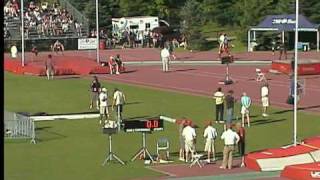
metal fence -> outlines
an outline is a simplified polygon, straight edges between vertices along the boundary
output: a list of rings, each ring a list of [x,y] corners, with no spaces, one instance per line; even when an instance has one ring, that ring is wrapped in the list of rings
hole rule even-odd
[[[27,116],[17,113],[9,112],[5,111],[4,114],[4,137],[7,139],[31,139],[31,143],[36,143],[35,140],[35,125],[34,121]]]
[[[79,22],[80,22],[84,25],[81,26],[83,27],[85,32],[88,33],[89,33],[89,20],[67,0],[59,0],[59,2],[60,6],[66,9],[67,9],[67,11],[71,13],[75,19],[76,20]]]

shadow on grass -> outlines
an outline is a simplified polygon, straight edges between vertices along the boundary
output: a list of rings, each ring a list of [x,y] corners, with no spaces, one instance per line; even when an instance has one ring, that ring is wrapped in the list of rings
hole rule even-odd
[[[265,119],[257,120],[250,123],[255,126],[258,125],[263,125],[273,123],[284,121],[287,119],[283,118],[281,119],[274,120],[270,119]]]
[[[308,110],[318,108],[320,108],[320,105],[316,105],[312,106],[302,107],[298,108],[298,110]],[[284,110],[273,113],[274,114],[281,114],[289,112],[292,112],[294,110],[292,109],[286,109],[288,110]]]
[[[43,127],[36,128],[36,141],[39,142],[45,142],[53,140],[62,139],[68,137],[64,135],[59,133],[47,130],[48,129],[53,128],[49,126],[45,126]]]

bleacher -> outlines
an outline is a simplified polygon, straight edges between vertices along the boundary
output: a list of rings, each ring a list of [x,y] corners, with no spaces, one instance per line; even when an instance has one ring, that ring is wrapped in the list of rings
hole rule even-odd
[[[43,33],[38,30],[37,31],[37,26],[35,26],[28,28],[28,24],[27,23],[28,21],[26,17],[24,17],[25,23],[25,39],[27,40],[48,39],[56,39],[73,38],[86,37],[89,31],[88,29],[89,25],[88,23],[88,19],[75,8],[66,0],[59,0],[59,5],[60,9],[64,8],[71,15],[72,15],[74,21],[78,21],[77,22],[82,24],[80,33],[77,32],[75,27],[75,23],[71,24],[67,30],[60,34],[56,35],[53,32],[53,28],[49,28],[48,34]],[[20,16],[16,17],[4,16],[4,27],[9,31],[10,37],[6,37],[5,40],[17,40],[21,39],[21,21]],[[24,12],[28,12],[28,4],[25,0],[24,3]],[[62,31],[62,27],[58,26],[55,30],[56,31]],[[38,6],[42,5],[44,3],[48,4],[50,3],[42,2],[38,2]]]

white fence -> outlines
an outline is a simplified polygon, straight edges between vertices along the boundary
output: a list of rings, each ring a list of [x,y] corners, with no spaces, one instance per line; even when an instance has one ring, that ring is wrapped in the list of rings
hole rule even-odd
[[[7,139],[31,139],[31,143],[36,143],[35,140],[35,125],[34,121],[27,116],[21,114],[4,111],[4,137]]]

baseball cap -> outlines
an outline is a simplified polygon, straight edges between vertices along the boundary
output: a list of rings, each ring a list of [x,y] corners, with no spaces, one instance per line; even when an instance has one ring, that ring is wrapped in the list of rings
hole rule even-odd
[[[107,89],[106,88],[102,88],[102,92],[107,92]]]

